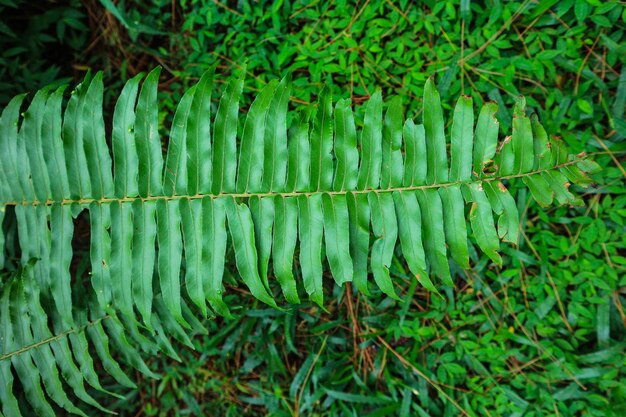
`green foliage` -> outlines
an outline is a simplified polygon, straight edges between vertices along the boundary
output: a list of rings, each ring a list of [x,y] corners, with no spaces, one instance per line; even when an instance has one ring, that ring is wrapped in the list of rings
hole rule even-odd
[[[569,182],[589,184],[585,172],[598,170],[594,162],[567,154],[562,142],[548,139],[540,123],[527,117],[521,97],[514,111],[513,133],[498,146],[498,126],[493,105],[486,105],[479,116],[474,139],[474,118],[471,98],[459,98],[450,130],[450,159],[447,155],[445,127],[439,96],[431,80],[426,82],[422,125],[403,118],[400,98],[389,100],[384,117],[381,93],[374,94],[367,104],[357,147],[352,109],[341,102],[336,116],[329,91],[323,89],[311,114],[311,129],[288,110],[290,79],[269,83],[253,101],[237,138],[242,75],[231,79],[216,109],[211,109],[212,69],[184,94],[174,115],[165,160],[157,133],[156,69],[139,86],[140,76],[128,82],[119,97],[113,119],[113,160],[108,149],[102,112],[103,86],[101,73],[84,81],[73,91],[62,117],[63,88],[40,90],[20,118],[21,95],[11,101],[0,117],[3,149],[2,202],[15,210],[22,266],[35,278],[12,281],[3,287],[4,307],[12,320],[5,322],[3,356],[16,358],[13,364],[33,409],[40,415],[52,414],[39,383],[39,375],[52,401],[69,412],[79,412],[65,396],[56,368],[47,344],[22,355],[19,350],[51,337],[37,295],[28,313],[25,301],[35,286],[44,291],[42,298],[53,305],[57,333],[75,332],[76,316],[71,286],[72,218],[88,210],[91,228],[91,281],[87,292],[97,300],[96,319],[114,323],[118,314],[130,325],[118,338],[127,332],[139,343],[153,337],[160,320],[192,348],[185,329],[194,330],[190,303],[206,318],[208,300],[214,312],[230,315],[222,299],[223,256],[214,247],[225,248],[227,222],[239,276],[254,297],[276,308],[268,276],[274,265],[281,264],[279,284],[287,298],[298,302],[297,287],[303,287],[310,299],[323,308],[323,252],[336,284],[351,282],[358,267],[356,286],[368,293],[368,260],[377,287],[392,299],[400,300],[390,276],[399,225],[412,232],[401,234],[400,244],[414,276],[433,287],[427,271],[453,286],[446,247],[458,268],[469,268],[466,205],[475,244],[499,265],[503,262],[498,252],[501,237],[517,244],[519,213],[504,184],[523,179],[539,203],[578,204],[578,200],[568,191]],[[135,368],[151,375],[135,349],[122,342],[121,352]],[[77,367],[67,354],[61,360],[66,381],[80,381]],[[293,251],[299,249],[300,281],[293,278]],[[15,402],[11,389],[4,390],[10,404]],[[497,230],[492,211],[499,215]],[[374,238],[370,249],[370,221]],[[165,354],[172,349],[157,345]],[[295,125],[288,133],[288,119]],[[492,173],[483,169],[492,163]]]
[[[72,0],[58,4],[49,1],[35,2],[20,0],[0,0],[0,106],[4,106],[17,93],[36,90],[54,82],[58,85],[69,82],[74,71],[62,60],[73,60],[88,43],[88,30],[85,20],[85,12],[79,8],[80,1]],[[56,62],[50,64],[50,55],[55,55]]]
[[[175,95],[182,93],[181,85],[189,77],[199,77],[206,68],[216,62],[239,68],[245,61],[247,70],[255,76],[247,88],[258,91],[270,80],[291,71],[294,79],[294,97],[309,102],[315,98],[321,85],[332,80],[333,95],[360,103],[381,87],[387,95],[396,94],[411,98],[407,103],[409,115],[418,110],[423,85],[428,76],[436,72],[442,74],[439,88],[446,106],[462,93],[470,95],[481,105],[485,97],[509,104],[519,94],[526,96],[531,106],[552,113],[551,123],[557,125],[564,121],[576,125],[594,120],[599,126],[603,117],[617,118],[600,105],[596,105],[592,116],[581,111],[576,104],[578,97],[595,104],[595,91],[615,89],[613,82],[621,61],[619,45],[624,42],[624,6],[618,3],[581,0],[549,1],[540,4],[530,1],[463,2],[429,1],[416,4],[406,0],[395,2],[376,0],[354,4],[345,1],[321,2],[282,1],[278,2],[240,2],[234,7],[208,0],[180,1],[180,9],[172,11],[170,1],[155,2],[151,7],[126,5],[125,12],[143,25],[171,32],[167,42],[160,47],[151,49],[158,59],[167,62],[174,79],[171,86]],[[146,51],[154,37],[143,35],[135,52]],[[606,57],[601,53],[600,48],[606,48]],[[602,64],[606,75],[601,77]]]
[[[479,106],[489,99],[499,102],[500,131],[507,136],[511,131],[509,109],[521,93],[552,135],[560,135],[574,153],[586,151],[604,168],[598,184],[581,195],[587,206],[540,210],[519,180],[507,186],[520,212],[519,248],[502,247],[502,269],[469,247],[472,269],[459,275],[454,267],[455,292],[432,281],[446,301],[423,289],[411,274],[398,244],[389,273],[402,303],[392,302],[372,285],[367,297],[324,280],[325,312],[305,303],[299,309],[283,312],[261,305],[235,285],[232,247],[213,250],[225,255],[224,302],[233,318],[204,320],[210,335],[193,337],[196,352],[171,342],[182,362],[171,361],[170,356],[142,354],[148,366],[162,376],[158,382],[139,373],[131,376],[139,388],[125,390],[99,367],[99,354],[91,350],[103,387],[127,394],[123,401],[86,388],[92,397],[123,415],[298,415],[460,415],[451,398],[470,415],[575,415],[620,416],[624,414],[624,265],[624,175],[614,164],[623,163],[626,78],[623,62],[625,8],[620,2],[596,0],[416,2],[376,0],[361,2],[234,2],[160,0],[147,3],[113,1],[126,21],[163,32],[163,36],[135,32],[136,40],[94,1],[73,11],[90,17],[93,43],[75,60],[39,48],[6,61],[5,69],[14,68],[1,84],[4,100],[24,91],[33,91],[50,82],[33,71],[37,60],[43,69],[61,66],[64,75],[86,64],[105,71],[105,118],[110,119],[123,80],[162,62],[165,68],[161,75],[159,127],[165,133],[184,90],[216,62],[221,72],[247,64],[249,75],[240,102],[244,109],[267,82],[291,71],[295,86],[291,93],[296,100],[313,101],[325,81],[335,98],[362,104],[380,87],[385,95],[403,95],[407,115],[419,119],[425,78],[437,72],[444,113],[452,121],[453,99],[465,92]],[[74,221],[72,290],[81,297],[75,284],[90,271],[88,219],[83,215]],[[8,259],[19,259],[14,217],[9,208],[4,224]],[[10,10],[0,20],[14,28],[27,27]],[[5,53],[26,37],[2,38]],[[111,338],[111,353],[122,365],[125,361]],[[395,351],[419,369],[424,379],[396,356]],[[363,119],[362,106],[356,106],[356,123]],[[31,2],[51,8],[64,3]],[[161,346],[176,332],[166,331]],[[212,95],[214,110],[220,96]],[[398,228],[400,242],[404,228]]]

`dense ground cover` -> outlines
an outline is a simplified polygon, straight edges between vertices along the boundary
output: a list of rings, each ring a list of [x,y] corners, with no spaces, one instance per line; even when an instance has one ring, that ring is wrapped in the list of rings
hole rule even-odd
[[[171,114],[184,88],[215,62],[223,73],[244,67],[248,73],[246,91],[257,91],[269,80],[291,71],[294,79],[293,108],[313,101],[323,82],[331,85],[334,96],[360,103],[376,90],[402,95],[408,115],[418,115],[424,80],[434,74],[449,114],[458,94],[471,95],[477,104],[493,99],[509,109],[517,95],[522,93],[551,133],[562,137],[573,151],[592,153],[604,168],[595,186],[584,193],[585,206],[540,210],[522,190],[514,195],[523,212],[523,232],[519,247],[504,247],[504,267],[495,267],[484,255],[473,254],[473,270],[457,273],[455,289],[441,287],[442,297],[423,291],[399,259],[391,269],[403,301],[397,303],[375,292],[370,298],[328,285],[326,312],[309,303],[284,313],[255,302],[240,288],[229,287],[230,305],[243,305],[233,320],[208,320],[209,335],[194,340],[196,351],[180,346],[181,364],[165,358],[150,363],[164,377],[159,381],[144,379],[127,400],[108,404],[125,415],[323,415],[620,416],[626,414],[626,278],[626,198],[622,162],[625,148],[626,58],[626,6],[619,1],[398,1],[382,0],[314,2],[155,1],[138,6],[127,2],[27,2],[0,0],[0,105],[15,93],[34,89],[57,79],[80,78],[87,68],[106,70],[111,99],[120,89],[113,83],[162,64],[162,115]],[[49,52],[52,47],[64,50],[62,57]]]

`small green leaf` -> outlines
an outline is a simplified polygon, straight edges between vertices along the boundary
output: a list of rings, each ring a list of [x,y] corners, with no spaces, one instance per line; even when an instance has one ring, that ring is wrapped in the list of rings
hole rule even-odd
[[[297,291],[295,278],[293,272],[293,261],[297,238],[298,207],[296,198],[290,197],[277,196],[274,200],[275,204],[275,222],[272,251],[274,271],[287,301],[293,304],[299,304],[300,302]]]
[[[321,191],[330,189],[333,178],[334,167],[332,153],[333,146],[332,101],[332,94],[328,87],[324,87],[320,93],[318,99],[316,116],[313,121],[313,126],[310,138],[311,142],[311,183],[310,185],[311,191]]]
[[[377,188],[380,180],[382,151],[382,95],[380,91],[376,91],[370,98],[365,107],[364,126],[360,138],[360,145],[362,152],[361,162],[358,175],[357,189],[361,190]]]
[[[299,217],[300,262],[302,271],[302,276],[305,289],[311,300],[323,308],[322,269],[321,252],[323,229],[323,217],[322,200],[320,194],[314,194],[308,197],[302,194],[298,199]]]
[[[275,300],[268,294],[259,274],[257,250],[255,246],[254,227],[249,207],[243,204],[238,204],[231,198],[227,198],[225,201],[228,223],[231,234],[234,249],[237,268],[244,282],[250,290],[253,296],[273,307],[277,307]]]
[[[345,195],[336,195],[322,194],[324,230],[326,254],[330,267],[333,276],[338,285],[342,285],[346,282],[351,282],[353,278],[353,263],[350,255],[349,226],[349,214]]]
[[[368,199],[371,210],[371,220],[373,232],[376,238],[372,246],[371,253],[372,260],[371,265],[374,278],[379,288],[387,295],[394,299],[399,300],[390,277],[389,268],[391,265],[398,234],[397,223],[392,195],[388,193],[383,193],[369,192]]]
[[[239,101],[243,87],[243,81],[245,73],[245,68],[241,73],[239,77],[231,79],[226,88],[220,100],[217,112],[213,126],[213,147],[214,151],[212,157],[212,190],[214,194],[218,194],[222,192],[231,192],[235,191],[235,177],[237,170],[237,160],[235,156],[237,152],[236,140],[237,132],[237,121],[239,110]]]
[[[431,77],[426,82],[424,89],[423,108],[423,120],[425,131],[426,145],[428,166],[426,184],[438,184],[447,182],[448,178],[448,163],[446,149],[446,142],[444,128],[444,121],[439,94],[436,89]]]
[[[586,100],[582,98],[578,98],[580,99],[577,99],[577,105],[580,110],[587,114],[593,114],[593,108],[591,104]]]
[[[157,231],[159,251],[158,252],[158,267],[160,287],[163,300],[169,311],[182,326],[188,328],[189,326],[182,316],[181,305],[180,278],[180,271],[182,256],[183,245],[181,231],[181,218],[179,204],[177,200],[158,200],[156,205],[157,211]]]

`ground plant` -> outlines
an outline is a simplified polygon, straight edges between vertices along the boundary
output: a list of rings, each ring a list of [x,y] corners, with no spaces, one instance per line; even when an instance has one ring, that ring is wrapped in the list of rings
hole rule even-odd
[[[0,280],[0,415],[181,415],[620,416],[626,412],[624,333],[625,324],[624,152],[626,88],[624,37],[626,10],[620,1],[442,1],[272,2],[166,1],[32,2],[0,0],[0,142],[3,268]],[[52,46],[64,50],[60,56],[48,53]]]

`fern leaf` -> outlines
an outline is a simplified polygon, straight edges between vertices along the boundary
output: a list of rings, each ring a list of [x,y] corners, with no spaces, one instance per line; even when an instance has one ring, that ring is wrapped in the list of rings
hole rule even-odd
[[[236,157],[237,151],[236,141],[237,129],[237,123],[239,107],[239,100],[243,87],[243,80],[244,70],[238,78],[234,78],[230,81],[221,98],[218,108],[215,120],[213,138],[214,142],[212,160],[212,186],[213,194],[219,194],[223,192],[235,192],[235,177],[237,170],[237,161]]]
[[[258,254],[255,246],[254,225],[248,205],[236,203],[232,198],[226,197],[225,204],[229,228],[233,243],[237,267],[243,280],[254,296],[272,306],[276,306],[274,299],[268,294],[267,290],[263,284],[259,274],[258,261]]]
[[[287,301],[294,304],[299,304],[300,300],[298,294],[296,282],[293,272],[293,261],[297,238],[298,207],[296,198],[288,197],[278,196],[274,198],[274,211],[275,217],[274,234],[272,250],[272,254],[274,273],[281,287],[283,293]]]
[[[336,170],[333,182],[333,191],[339,191],[352,190],[356,188],[358,175],[359,157],[357,149],[357,135],[353,113],[350,104],[349,100],[342,99],[337,102],[335,108],[334,126],[335,136],[335,144]]]
[[[368,194],[369,204],[371,208],[371,216],[372,228],[375,238],[371,251],[371,255],[372,259],[371,263],[374,279],[379,288],[386,294],[395,299],[399,299],[394,289],[390,276],[389,268],[390,268],[397,237],[397,221],[395,215],[395,209],[393,203],[392,195],[388,193],[380,193],[372,192]]]
[[[104,124],[102,112],[103,91],[102,72],[98,72],[89,86],[85,94],[83,112],[80,120],[83,130],[83,138],[85,155],[91,183],[92,196],[95,198],[113,197],[113,191],[112,164],[110,153],[106,143]]]
[[[387,189],[401,186],[404,174],[404,165],[401,147],[402,143],[402,134],[403,122],[402,103],[400,97],[394,97],[389,103],[387,111],[384,118],[383,135],[383,143],[380,188]]]
[[[494,214],[498,216],[498,237],[509,243],[517,244],[519,239],[519,233],[520,225],[519,214],[514,199],[504,185],[499,181],[490,181],[482,184],[485,191]]]
[[[471,179],[472,165],[472,150],[473,142],[472,138],[474,127],[474,122],[473,103],[471,98],[463,96],[459,98],[455,107],[451,132],[451,161],[449,177],[451,181],[466,181]]]
[[[382,96],[379,90],[368,100],[365,108],[364,125],[362,132],[360,145],[362,150],[361,162],[359,168],[357,190],[374,189],[379,185],[382,160]]]
[[[110,375],[121,385],[128,388],[136,388],[136,386],[123,371],[120,365],[112,356],[110,352],[110,346],[109,339],[104,330],[102,324],[98,321],[88,327],[86,331],[89,335],[95,350],[100,360],[105,371]]]
[[[23,123],[18,136],[18,146],[23,147],[28,157],[33,185],[33,190],[36,198],[41,201],[46,201],[51,197],[50,184],[50,180],[44,159],[42,143],[42,134],[45,103],[48,95],[48,88],[44,88],[36,93],[30,105],[24,115]]]
[[[260,192],[262,183],[264,159],[264,141],[266,121],[273,95],[276,89],[277,84],[276,80],[272,80],[261,92],[256,98],[252,104],[246,118],[242,135],[237,177],[237,193]],[[236,128],[236,123],[234,123],[232,128]],[[227,155],[225,158],[231,159]]]
[[[136,146],[135,125],[136,118],[135,109],[138,94],[139,84],[144,75],[140,73],[127,82],[121,92],[115,107],[113,118],[112,141],[112,147],[114,162],[114,176],[115,196],[119,198],[127,197],[134,197],[138,195],[138,186],[137,182],[138,172],[138,158]]]
[[[185,286],[190,299],[200,310],[204,318],[207,314],[206,299],[203,283],[206,272],[202,267],[202,247],[209,242],[204,242],[202,225],[203,219],[202,200],[198,199],[182,199],[180,202],[180,208],[182,224],[184,247],[185,271]]]
[[[465,207],[460,185],[455,184],[450,186],[439,188],[439,196],[442,202],[445,239],[448,245],[452,259],[462,268],[469,269],[469,253],[467,237],[467,228],[464,211]]]
[[[58,204],[54,204],[49,208],[50,230],[50,264],[49,275],[50,291],[60,317],[68,328],[74,325],[72,306],[73,306],[71,288],[71,282],[70,265],[72,260],[73,252],[71,244],[74,230],[71,214],[70,207],[66,205]]]
[[[91,197],[91,184],[89,171],[87,165],[83,142],[83,109],[85,105],[85,93],[90,81],[89,74],[83,82],[78,85],[72,92],[64,113],[62,131],[67,173],[71,198],[87,198]]]
[[[488,162],[492,160],[496,153],[499,125],[496,115],[498,111],[498,107],[496,103],[492,102],[488,102],[482,107],[477,120],[474,135],[473,160],[473,171],[476,176],[482,176],[484,172],[485,166]]]
[[[357,289],[367,295],[369,295],[368,280],[368,256],[370,244],[370,219],[371,211],[368,200],[367,194],[362,193],[354,194],[350,193],[347,198],[348,200],[350,235],[350,252],[353,262],[353,281]]]
[[[330,189],[333,177],[334,165],[332,152],[333,148],[332,113],[332,95],[328,88],[324,87],[320,93],[318,98],[317,107],[310,136],[311,150],[310,179],[310,191],[322,191]]]
[[[33,198],[33,192],[29,180],[30,170],[27,157],[20,141],[18,143],[18,131],[19,111],[25,95],[19,95],[12,99],[2,113],[0,117],[0,141],[5,151],[0,153],[2,164],[2,169],[6,176],[10,186],[11,194],[6,196],[18,201],[27,201]]]
[[[48,319],[47,314],[40,303],[39,287],[35,284],[31,282],[31,278],[27,275],[25,280],[20,284],[26,300],[24,305],[28,310],[31,321],[31,326],[35,340],[52,340],[48,346],[44,345],[38,349],[46,353],[46,359],[48,366],[52,366],[53,362],[57,364],[63,378],[72,389],[73,393],[82,401],[99,409],[105,412],[111,412],[99,404],[85,389],[83,376],[81,372],[73,361],[72,355],[67,338],[55,338],[48,326]],[[68,410],[78,414],[83,415],[82,411],[71,404]],[[51,357],[50,352],[53,352],[54,359]]]
[[[211,172],[211,118],[206,116],[211,114],[211,93],[213,88],[214,66],[202,75],[196,87],[187,122],[187,172],[188,194],[205,194],[210,193],[211,187],[211,176],[206,174]]]
[[[116,201],[110,205],[111,225],[111,237],[110,276],[112,292],[112,296],[121,313],[127,317],[134,319],[135,317],[133,309],[132,290],[132,243],[133,237],[132,206],[132,202],[122,202]]]
[[[453,286],[453,284],[448,263],[444,226],[444,215],[442,201],[436,189],[423,189],[416,192],[417,200],[422,212],[423,235],[427,257],[429,263],[434,274],[440,277],[446,285]]]
[[[322,198],[324,231],[326,254],[330,267],[331,272],[337,284],[342,285],[347,282],[351,282],[353,278],[353,266],[350,253],[349,234],[349,217],[347,203],[345,195],[335,195],[323,194]]]
[[[283,191],[286,183],[287,157],[287,123],[288,105],[290,97],[291,87],[291,75],[289,74],[281,80],[276,89],[272,98],[266,118],[263,163],[263,176],[262,189],[264,192]]]
[[[310,143],[308,139],[310,111],[310,107],[298,114],[295,118],[290,133],[291,140],[288,144],[288,162],[287,185],[286,192],[300,192],[308,190],[310,179]]]
[[[323,227],[323,214],[322,203],[320,194],[314,194],[310,196],[300,195],[298,199],[299,219],[300,261],[305,289],[311,300],[323,307],[322,272],[323,274],[321,253],[322,249]]]
[[[186,91],[178,105],[173,119],[168,146],[163,176],[164,194],[168,196],[177,195],[183,195],[187,194],[187,183],[188,177],[187,162],[188,158],[187,145],[187,123],[192,102],[194,97],[196,86],[194,86]]]
[[[444,119],[439,95],[431,78],[426,81],[424,89],[424,97],[423,120],[425,130],[427,158],[427,171],[426,184],[441,184],[448,182],[448,161],[446,153],[446,142],[444,128]]]
[[[473,233],[480,248],[492,261],[498,265],[502,265],[502,260],[498,252],[500,248],[500,242],[491,212],[491,206],[483,189],[481,184],[472,183],[469,187],[471,198],[468,198],[468,203],[471,203],[470,214],[470,221]]]
[[[132,247],[132,274],[133,278],[131,282],[133,300],[142,318],[144,324],[151,330],[151,320],[153,289],[153,279],[154,267],[156,256],[155,246],[157,233],[156,218],[156,202],[138,199],[133,202],[133,217],[134,229]]]
[[[376,288],[391,298],[398,299],[390,268],[398,244],[411,272],[427,290],[438,292],[439,283],[454,286],[452,271],[472,266],[474,244],[496,264],[501,264],[500,240],[517,244],[521,227],[517,205],[507,186],[514,183],[527,186],[539,205],[582,203],[569,189],[569,183],[587,187],[598,165],[583,156],[569,155],[562,141],[549,137],[535,115],[528,118],[522,97],[513,110],[512,135],[498,143],[499,127],[495,103],[484,104],[475,121],[472,99],[461,96],[455,107],[447,140],[444,113],[432,78],[425,83],[422,123],[404,119],[400,97],[384,102],[379,90],[365,103],[363,123],[355,119],[349,100],[333,101],[328,89],[322,89],[316,104],[296,113],[289,111],[290,76],[269,83],[257,96],[244,118],[238,114],[245,70],[227,84],[215,112],[211,100],[215,70],[209,70],[183,96],[174,115],[165,154],[159,133],[157,91],[159,68],[128,80],[115,107],[109,150],[102,113],[102,73],[87,77],[72,93],[63,112],[63,88],[38,91],[21,117],[24,95],[14,98],[0,114],[0,207],[14,206],[14,210],[0,211],[0,221],[15,215],[21,258],[14,267],[21,272],[0,287],[0,365],[2,414],[19,417],[20,407],[14,393],[18,380],[34,412],[47,417],[55,414],[50,402],[76,414],[85,414],[64,391],[69,387],[82,402],[103,409],[87,392],[86,384],[104,392],[96,372],[96,361],[123,386],[135,385],[123,370],[126,365],[156,379],[143,356],[162,352],[179,361],[170,336],[193,348],[189,335],[205,331],[196,317],[230,316],[223,283],[228,242],[232,244],[238,275],[254,297],[271,306],[279,306],[273,292],[278,285],[288,303],[298,304],[304,296],[324,308],[324,257],[336,284],[351,282],[366,295]],[[89,216],[90,237],[88,292],[71,282],[73,219],[82,214]]]
[[[422,224],[420,207],[414,192],[401,192],[395,191],[393,194],[394,203],[396,210],[396,216],[398,220],[399,239],[401,244],[402,252],[407,262],[409,269],[421,284],[427,289],[434,292],[437,291],[427,272],[426,258],[422,238]]]
[[[265,288],[269,291],[268,271],[273,237],[273,231],[275,216],[274,197],[259,198],[258,196],[252,196],[249,200],[249,206],[253,222],[254,228],[255,243],[258,256],[259,270],[260,276]]]
[[[0,375],[2,378],[2,389],[0,389],[0,399],[2,406],[2,410],[5,415],[14,417],[21,416],[18,402],[13,392],[14,377],[11,371],[11,360],[5,355],[17,348],[14,341],[11,328],[11,318],[9,312],[9,285],[5,285],[5,287],[0,298],[0,348],[3,356],[0,362]]]
[[[203,246],[202,255],[202,264],[207,266],[208,272],[208,278],[204,282],[204,288],[205,294],[210,305],[217,313],[226,317],[232,316],[223,300],[223,296],[222,281],[224,273],[225,257],[227,246],[226,215],[224,200],[218,198],[204,197],[202,200],[202,209],[204,214],[202,226],[202,233],[207,244]]]
[[[181,218],[179,204],[178,200],[157,200],[157,231],[159,251],[158,252],[158,270],[161,293],[164,303],[170,312],[179,323],[185,327],[190,327],[184,319],[182,315],[180,284],[180,273],[182,258],[183,243],[180,231],[181,227]]]
[[[10,357],[12,364],[21,383],[27,399],[33,409],[39,416],[52,417],[55,413],[45,397],[41,382],[40,374],[32,358],[30,350]],[[12,293],[15,293],[14,288],[16,284],[12,283],[4,289],[2,297],[0,300],[0,317],[4,318],[3,326],[5,346],[9,348],[2,353],[7,353],[18,350],[29,345],[22,333],[24,332],[24,325],[21,321],[22,318],[16,310],[18,306],[13,306]],[[6,392],[5,395],[13,396],[13,392]],[[14,401],[14,397],[9,400]]]

